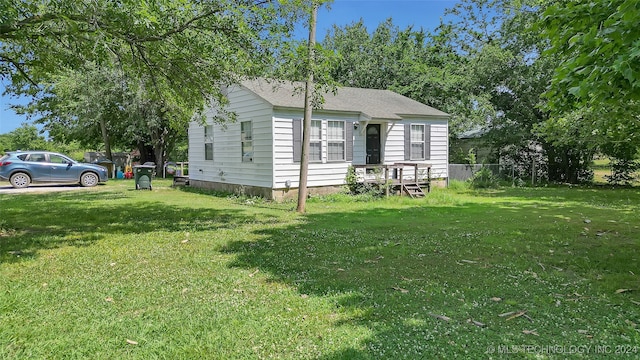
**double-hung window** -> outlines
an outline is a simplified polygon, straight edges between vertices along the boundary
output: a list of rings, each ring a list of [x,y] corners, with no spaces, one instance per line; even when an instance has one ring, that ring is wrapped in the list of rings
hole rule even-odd
[[[241,124],[241,137],[242,159],[243,162],[253,162],[254,151],[253,147],[252,126],[252,121],[242,121]]]
[[[310,162],[322,162],[322,120],[311,120],[310,138],[309,159]]]
[[[328,121],[327,124],[328,127],[327,132],[327,143],[328,153],[327,157],[328,161],[345,161],[346,140],[345,121]]]
[[[309,161],[316,163],[347,161],[352,161],[353,157],[353,141],[352,124],[342,120],[311,120],[310,132]],[[293,137],[293,162],[300,162],[302,155],[302,137],[303,133],[302,124],[302,119],[293,119],[292,123]]]
[[[205,155],[205,160],[213,160],[213,125],[206,125],[204,128],[204,135]]]
[[[425,160],[425,124],[411,124],[410,145],[410,160]]]

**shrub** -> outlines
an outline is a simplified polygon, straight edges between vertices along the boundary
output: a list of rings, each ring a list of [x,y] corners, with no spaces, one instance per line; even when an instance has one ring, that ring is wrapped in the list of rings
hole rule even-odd
[[[354,167],[350,165],[347,170],[347,173],[345,178],[345,182],[348,188],[351,193],[356,193],[358,183],[357,180],[357,175]]]
[[[374,170],[375,182],[358,182],[358,177],[353,166],[349,166],[345,180],[345,182],[351,194],[356,195],[367,195],[364,197],[379,197],[384,196],[388,188],[390,188],[392,184],[391,179],[386,183],[382,181],[382,172],[378,169]]]
[[[483,166],[480,170],[475,173],[469,180],[470,186],[475,189],[488,188],[498,188],[498,179],[489,168]]]
[[[616,185],[628,186],[632,185],[636,178],[634,173],[640,169],[640,163],[634,160],[628,159],[613,159],[611,163],[612,174],[603,176],[607,179],[609,184]]]

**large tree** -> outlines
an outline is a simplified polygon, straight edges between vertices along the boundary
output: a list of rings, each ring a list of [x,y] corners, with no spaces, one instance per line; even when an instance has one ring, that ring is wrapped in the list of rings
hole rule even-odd
[[[48,150],[50,147],[45,138],[39,134],[38,130],[34,125],[24,124],[23,125],[6,134],[0,134],[0,154],[4,154],[4,151],[29,150]]]
[[[638,24],[640,9],[636,0],[607,0],[592,2],[578,2],[561,0],[547,8],[539,25],[550,45],[545,54],[561,60],[554,72],[550,87],[545,95],[548,100],[547,109],[557,116],[546,127],[558,130],[552,138],[556,141],[572,141],[578,136],[594,148],[612,158],[614,175],[609,180],[615,183],[629,183],[632,179],[630,174],[640,167],[637,161],[640,144],[640,30]],[[572,131],[558,131],[566,128],[583,130],[582,132]]]
[[[36,84],[42,74],[55,72],[62,66],[78,66],[88,60],[111,63],[115,57],[118,64],[138,71],[151,72],[158,77],[167,77],[177,85],[188,85],[184,91],[195,90],[191,80],[199,79],[200,89],[238,67],[251,65],[253,59],[269,51],[263,40],[268,33],[280,31],[283,25],[277,4],[266,0],[240,0],[196,1],[188,0],[122,1],[99,0],[91,1],[55,1],[35,0],[15,2],[3,0],[0,4],[0,68],[3,76]],[[211,81],[198,77],[206,71],[213,70],[215,64],[218,71],[210,74]]]
[[[548,41],[539,35],[539,21],[543,13],[551,2],[546,0],[526,0],[515,2],[503,0],[463,0],[450,13],[457,16],[457,20],[448,25],[449,42],[468,59],[469,90],[478,95],[484,94],[489,101],[494,114],[485,120],[492,146],[502,158],[509,158],[522,168],[532,169],[532,163],[551,181],[569,182],[573,183],[589,180],[591,175],[588,169],[595,149],[583,139],[565,138],[572,141],[559,141],[555,135],[559,127],[549,127],[548,123],[566,114],[548,112],[547,99],[542,96],[548,88],[554,70],[561,58],[547,54]],[[566,123],[562,130],[572,134],[579,132],[579,123]]]
[[[471,122],[481,118],[478,114],[484,110],[485,101],[468,92],[461,90],[466,87],[465,68],[466,59],[448,46],[444,46],[439,37],[428,34],[425,30],[409,27],[402,29],[393,24],[392,19],[387,19],[370,32],[362,20],[343,27],[334,26],[322,42],[323,47],[336,55],[330,67],[329,73],[335,81],[345,86],[385,89],[389,89],[452,114],[451,129],[454,134],[469,128]],[[472,103],[477,105],[473,111],[468,111]]]
[[[548,95],[554,110],[566,107],[572,109],[576,106],[603,107],[612,107],[637,112],[640,99],[640,28],[638,24],[640,9],[636,0],[605,0],[590,2],[559,0],[545,10],[541,26],[551,46],[547,53],[562,59],[554,74],[552,85]]]
[[[185,124],[192,119],[192,113],[188,111],[179,103],[180,99],[160,78],[154,83],[144,74],[125,76],[119,69],[100,67],[87,63],[83,68],[61,72],[54,77],[54,81],[44,96],[22,110],[26,112],[37,113],[42,115],[38,122],[44,124],[44,128],[54,140],[62,142],[73,140],[79,141],[86,147],[93,148],[102,142],[107,157],[111,159],[111,148],[115,147],[128,149],[137,148],[141,155],[141,161],[155,162],[160,170],[175,142],[186,136]]]
[[[331,74],[341,85],[389,89],[451,113],[450,129],[453,136],[474,126],[483,126],[489,130],[489,139],[495,151],[495,157],[508,158],[529,171],[534,160],[553,181],[579,182],[589,177],[584,171],[593,153],[590,147],[575,147],[576,143],[563,143],[549,139],[542,125],[550,119],[550,112],[543,108],[544,100],[541,96],[547,88],[557,60],[543,52],[549,44],[537,34],[536,25],[548,2],[544,0],[528,0],[515,2],[504,0],[462,0],[448,11],[450,21],[444,23],[432,34],[411,27],[400,29],[389,19],[370,32],[361,21],[342,28],[334,27],[324,40],[322,45],[338,54],[338,61],[334,63]]]
[[[168,134],[186,127],[186,123],[207,105],[224,105],[226,100],[220,87],[238,81],[241,77],[256,76],[272,61],[274,49],[279,48],[279,42],[291,31],[297,8],[305,4],[295,2],[258,0],[230,0],[208,1],[185,0],[127,1],[96,0],[91,2],[30,0],[19,2],[0,1],[0,74],[11,80],[13,85],[8,91],[31,94],[39,101],[56,102],[60,110],[49,107],[47,117],[52,129],[58,121],[59,128],[72,119],[88,129],[97,123],[101,126],[100,135],[108,148],[110,141],[108,127],[121,120],[122,104],[110,98],[118,97],[118,82],[134,95],[131,99],[138,102],[137,117],[125,116],[128,125],[140,124],[150,137],[143,145],[166,147]],[[87,74],[87,63],[115,76],[111,81],[78,90],[86,101],[100,92],[108,95],[96,108],[81,108],[78,103],[62,104],[65,100],[73,100],[73,96],[59,96],[66,91],[57,91],[56,100],[50,99],[56,88],[66,86],[55,82]],[[232,119],[233,115],[220,111],[215,118],[221,121]],[[162,160],[157,153],[165,153],[157,148],[155,159]],[[81,135],[87,139],[93,133]],[[118,135],[131,135],[118,131]],[[79,112],[69,113],[73,109]]]

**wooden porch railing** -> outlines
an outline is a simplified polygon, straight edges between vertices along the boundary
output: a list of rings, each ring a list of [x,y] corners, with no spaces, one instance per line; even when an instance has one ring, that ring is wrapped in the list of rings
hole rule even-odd
[[[430,182],[431,164],[404,162],[400,162],[392,164],[380,164],[352,165],[355,170],[356,168],[356,174],[358,169],[364,169],[363,182],[377,183],[382,184],[389,184],[400,187],[400,192],[402,195],[402,188],[406,185],[414,185],[418,186],[423,185],[427,187],[427,191],[430,191]],[[405,179],[404,170],[407,167],[413,167],[413,178]],[[367,178],[367,170],[372,170],[378,172],[381,176],[374,178]],[[421,180],[420,175],[420,171],[423,171],[426,170],[426,175]],[[385,195],[389,196],[389,186],[385,187]]]

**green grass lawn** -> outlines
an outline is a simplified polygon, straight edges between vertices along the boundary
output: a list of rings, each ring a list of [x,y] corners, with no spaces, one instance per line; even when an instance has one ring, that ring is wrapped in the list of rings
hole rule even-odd
[[[461,189],[436,189],[424,199],[391,198],[374,201],[356,201],[340,195],[309,200],[307,215],[296,215],[293,203],[274,204],[254,199],[226,197],[184,188],[171,188],[168,181],[154,180],[154,191],[133,191],[133,181],[114,181],[87,191],[45,194],[0,195],[0,358],[177,359],[308,359],[541,358],[605,357],[640,358],[640,192],[636,189],[548,188],[515,188],[478,192]]]
[[[595,159],[591,168],[593,169],[594,175],[593,182],[596,184],[606,184],[608,179],[604,176],[611,176],[611,168],[609,159]]]
[[[594,177],[593,180],[594,184],[608,184],[608,179],[612,174],[611,161],[607,158],[599,158],[594,160],[591,167],[594,173]],[[633,182],[634,186],[640,186],[640,173],[634,173],[635,179]]]

